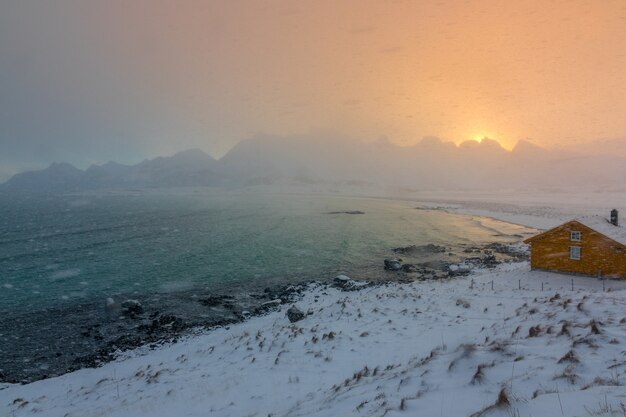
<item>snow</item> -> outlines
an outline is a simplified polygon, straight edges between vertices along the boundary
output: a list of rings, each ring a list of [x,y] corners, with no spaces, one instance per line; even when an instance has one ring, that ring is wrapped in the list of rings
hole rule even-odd
[[[292,325],[286,317],[287,304],[277,310],[232,326],[207,331],[199,329],[173,343],[121,353],[116,361],[95,369],[87,369],[25,385],[0,384],[0,415],[15,416],[43,415],[52,417],[71,416],[344,416],[622,416],[626,414],[626,357],[626,281],[578,277],[531,270],[526,262],[499,265],[495,270],[474,270],[467,276],[444,280],[364,286],[357,291],[348,291],[313,283],[295,305],[308,316]],[[559,211],[537,205],[451,204],[429,206],[472,215],[485,215],[538,228],[549,228],[575,217],[575,211]]]
[[[466,278],[376,286],[348,292],[314,283],[296,305],[311,315],[292,325],[285,316],[286,308],[226,328],[197,332],[177,342],[153,349],[143,348],[121,355],[116,361],[95,369],[85,369],[63,376],[26,385],[6,385],[0,388],[0,402],[11,416],[45,415],[52,416],[335,416],[339,415],[390,416],[415,415],[447,416],[470,415],[494,404],[503,387],[511,404],[507,407],[494,407],[489,415],[588,415],[585,410],[620,409],[626,390],[620,385],[626,376],[625,327],[626,283],[530,271],[526,263],[502,265],[494,271],[477,271]]]
[[[610,238],[626,246],[626,229],[621,224],[616,226],[610,223],[608,219],[602,216],[584,216],[576,219],[577,221],[590,228],[601,233]]]
[[[626,246],[626,229],[620,221],[619,226],[614,226],[608,221],[609,207],[624,207],[625,203],[624,196],[610,198],[606,200],[602,198],[598,199],[588,196],[582,196],[583,200],[587,197],[587,204],[580,202],[573,204],[562,201],[558,203],[545,196],[543,201],[524,201],[517,204],[504,203],[499,200],[486,202],[482,201],[464,201],[442,204],[437,202],[421,201],[419,205],[423,208],[439,209],[454,213],[483,216],[539,229],[547,230],[559,226],[568,221],[575,220]],[[617,210],[624,213],[626,210]]]
[[[481,193],[474,192],[470,193],[452,192],[430,193],[423,193],[413,200],[422,208],[439,209],[454,213],[489,217],[503,221],[527,226],[545,230],[558,226],[570,220],[582,217],[593,216],[599,216],[608,217],[610,210],[614,208],[622,213],[626,213],[626,193],[620,192],[584,192],[577,190],[568,193],[560,192],[554,192],[550,193],[534,190],[525,193],[521,191]]]

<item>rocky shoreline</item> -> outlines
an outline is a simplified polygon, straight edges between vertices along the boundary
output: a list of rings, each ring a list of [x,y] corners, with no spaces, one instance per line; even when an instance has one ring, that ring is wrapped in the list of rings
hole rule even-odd
[[[17,314],[5,313],[0,326],[0,383],[27,383],[56,376],[87,367],[96,367],[113,360],[121,352],[144,346],[154,348],[161,344],[175,342],[193,329],[204,330],[227,326],[278,309],[281,305],[294,304],[313,281],[305,281],[237,294],[233,293],[194,291],[148,295],[141,297],[117,297],[98,302],[80,304],[67,308]],[[466,275],[476,268],[493,268],[500,263],[527,260],[528,256],[524,249],[514,245],[493,243],[484,247],[468,246],[454,249],[438,245],[410,246],[392,249],[389,253],[403,257],[385,259],[381,264],[381,279],[374,281],[355,281],[344,275],[322,283],[346,291],[356,291],[366,287],[391,282],[406,282],[445,279]]]

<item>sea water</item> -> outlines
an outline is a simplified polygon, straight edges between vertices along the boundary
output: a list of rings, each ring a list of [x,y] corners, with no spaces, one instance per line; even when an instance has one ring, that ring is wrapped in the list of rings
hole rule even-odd
[[[452,245],[518,241],[527,230],[522,227],[480,217],[455,215],[436,210],[419,210],[412,202],[365,198],[306,195],[268,194],[203,190],[172,193],[140,193],[64,196],[0,197],[0,311],[39,310],[125,294],[138,294],[184,290],[197,287],[207,290],[228,288],[232,290],[313,279],[327,279],[342,272],[358,278],[375,279],[382,269],[382,261],[394,247],[427,244]],[[346,214],[345,211],[359,211],[364,214]]]

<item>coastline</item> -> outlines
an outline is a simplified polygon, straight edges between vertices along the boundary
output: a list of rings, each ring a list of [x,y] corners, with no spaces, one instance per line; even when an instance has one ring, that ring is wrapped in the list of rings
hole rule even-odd
[[[20,350],[6,346],[3,366],[1,366],[0,383],[29,383],[58,376],[84,368],[95,368],[115,360],[120,353],[147,346],[153,348],[179,339],[189,332],[208,331],[245,321],[294,302],[310,284],[337,286],[332,277],[271,285],[262,289],[206,291],[200,288],[164,293],[138,295],[134,294],[40,311],[4,314],[6,329],[0,328],[0,333],[13,334],[15,340],[20,340]],[[471,269],[486,267],[493,268],[500,264],[526,259],[528,255],[514,244],[493,243],[485,246],[470,245],[463,248],[445,248],[434,245],[412,246],[390,250],[388,254],[402,260],[405,268],[397,271],[384,271],[382,258],[377,272],[370,272],[378,277],[372,280],[359,276],[358,282],[373,286],[389,284],[446,280],[469,274]],[[343,288],[346,292],[363,287]],[[127,309],[123,303],[131,303]]]
[[[626,337],[620,329],[623,315],[618,306],[626,302],[626,283],[610,280],[605,293],[599,280],[529,270],[527,262],[501,263],[491,270],[478,268],[463,276],[437,280],[383,281],[347,292],[329,283],[315,282],[294,286],[283,296],[286,301],[233,322],[209,329],[193,326],[167,340],[117,352],[108,363],[25,385],[0,384],[0,403],[6,403],[17,417],[38,410],[65,410],[69,416],[97,410],[100,415],[166,416],[181,408],[187,416],[206,415],[237,416],[256,411],[278,415],[402,415],[406,409],[432,416],[440,412],[440,399],[445,395],[458,395],[463,401],[441,406],[447,415],[471,414],[489,407],[503,391],[512,405],[493,410],[496,415],[519,409],[537,416],[558,413],[557,396],[564,400],[567,414],[595,408],[599,394],[617,408],[623,391],[611,381]],[[486,212],[471,206],[451,206],[444,204],[422,207],[481,217]],[[307,314],[303,320],[290,324],[285,312],[293,303]],[[556,333],[555,324],[568,321],[568,337]],[[257,375],[247,382],[235,377],[243,371]],[[492,217],[501,221],[512,220],[511,212]],[[577,368],[598,369],[586,375]],[[571,350],[576,360],[563,359]],[[520,214],[541,218],[535,211]],[[82,389],[62,389],[80,384]],[[256,378],[273,381],[269,386]],[[171,403],[158,398],[171,398]]]
[[[492,267],[501,262],[519,259],[515,251],[504,250],[494,242],[509,242],[521,240],[520,232],[530,233],[529,229],[520,229],[500,224],[494,229],[487,219],[464,216],[463,223],[481,230],[484,243],[475,244],[468,238],[446,247],[430,244],[405,248],[376,244],[376,255],[367,257],[366,264],[346,263],[346,267],[332,268],[322,265],[295,279],[277,278],[260,279],[258,284],[212,287],[201,285],[176,289],[107,293],[43,307],[38,310],[35,306],[13,311],[9,309],[2,310],[4,320],[0,324],[0,366],[0,382],[23,383],[54,377],[86,367],[96,367],[113,360],[121,352],[146,345],[156,346],[165,341],[175,340],[186,332],[229,325],[263,313],[267,306],[263,303],[273,303],[279,298],[281,304],[288,304],[303,285],[312,280],[328,284],[338,274],[346,274],[360,281],[387,282],[408,282],[443,278],[469,273],[469,269],[479,267],[485,258]],[[337,205],[348,210],[331,215],[321,210],[323,216],[340,216],[351,222],[369,218],[369,214],[352,217],[351,200]],[[384,271],[384,258],[402,258],[403,271]],[[139,303],[140,309],[125,311],[124,303]],[[412,205],[405,202],[399,205],[402,211],[413,211]],[[413,244],[404,239],[395,243]],[[453,216],[449,219],[453,223],[459,219]],[[458,264],[467,264],[454,270]],[[389,202],[397,205],[398,199]]]

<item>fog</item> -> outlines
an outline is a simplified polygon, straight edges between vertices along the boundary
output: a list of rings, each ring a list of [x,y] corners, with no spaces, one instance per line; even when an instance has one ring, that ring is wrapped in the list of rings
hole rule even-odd
[[[44,170],[18,174],[0,187],[3,192],[65,192],[138,188],[189,187],[216,187],[225,189],[260,188],[281,191],[358,193],[400,196],[426,191],[529,191],[540,192],[625,191],[626,158],[605,153],[591,155],[562,150],[550,151],[527,141],[519,141],[511,151],[504,149],[496,140],[484,138],[479,141],[469,140],[458,145],[428,136],[413,146],[401,146],[391,143],[385,138],[369,142],[330,132],[317,132],[289,137],[260,135],[241,142],[219,160],[198,149],[186,150],[170,156],[150,159],[134,165],[127,165],[111,162],[81,170],[67,163],[56,163]]]
[[[626,154],[626,72],[626,17],[623,2],[503,2],[490,0],[474,4],[455,1],[390,2],[366,1],[295,3],[290,1],[248,2],[83,1],[62,0],[53,2],[0,2],[0,182],[24,170],[44,168],[53,162],[68,162],[82,169],[111,160],[129,165],[196,147],[219,159],[235,146],[265,132],[268,136],[286,138],[283,150],[269,147],[259,158],[297,150],[335,154],[317,162],[302,160],[300,174],[335,179],[347,177],[370,181],[375,171],[384,187],[393,171],[395,184],[445,187],[460,176],[470,184],[491,182],[494,167],[509,157],[497,150],[455,152],[419,145],[423,136],[436,136],[456,144],[486,136],[497,140],[509,151],[523,138],[557,154]],[[493,157],[482,174],[464,165],[481,164],[487,153]],[[332,140],[304,133],[321,130],[340,132]],[[384,135],[391,144],[417,147],[404,149],[372,144]],[[585,166],[598,181],[604,181],[605,169],[596,173],[595,162]],[[529,168],[505,172],[526,180]],[[285,170],[289,162],[283,160],[275,170]],[[564,162],[559,175],[565,175],[570,167]]]

